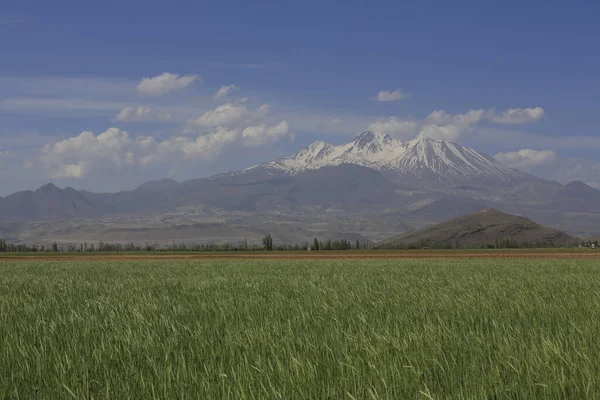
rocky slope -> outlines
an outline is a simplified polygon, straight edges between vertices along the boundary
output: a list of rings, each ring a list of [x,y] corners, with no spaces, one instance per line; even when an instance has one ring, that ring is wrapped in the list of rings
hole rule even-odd
[[[499,241],[507,240],[521,242],[527,242],[535,244],[564,244],[577,243],[578,239],[560,231],[537,224],[526,218],[504,213],[494,209],[485,209],[470,215],[459,217],[427,228],[399,235],[381,242],[381,246],[411,245],[428,246],[475,245],[494,245]]]

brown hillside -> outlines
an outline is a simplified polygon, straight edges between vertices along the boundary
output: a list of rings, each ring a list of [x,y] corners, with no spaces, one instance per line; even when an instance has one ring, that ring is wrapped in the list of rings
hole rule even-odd
[[[380,244],[385,246],[408,245],[431,246],[435,245],[439,246],[456,244],[461,245],[475,245],[494,244],[498,241],[509,240],[519,242],[528,242],[536,244],[564,244],[577,243],[579,239],[560,231],[537,224],[528,219],[514,215],[503,213],[495,209],[485,209],[470,215],[459,217],[427,228],[402,234],[384,241]]]

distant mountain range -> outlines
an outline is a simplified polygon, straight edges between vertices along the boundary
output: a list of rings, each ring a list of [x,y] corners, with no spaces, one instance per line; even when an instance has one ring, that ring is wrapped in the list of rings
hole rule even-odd
[[[112,228],[119,226],[122,241],[129,231],[134,242],[140,229],[152,229],[157,233],[147,240],[179,240],[173,226],[208,226],[214,222],[228,227],[227,233],[219,237],[220,241],[245,239],[256,242],[264,232],[272,232],[276,240],[296,241],[311,240],[313,235],[335,234],[378,240],[489,207],[531,218],[546,225],[580,236],[600,234],[599,191],[581,182],[573,182],[566,185],[544,180],[506,166],[489,156],[454,142],[421,138],[410,141],[400,141],[382,133],[364,132],[347,144],[336,146],[317,141],[294,155],[241,170],[179,183],[171,179],[146,182],[134,190],[115,193],[95,193],[68,188],[62,189],[50,184],[33,191],[19,192],[0,199],[0,235],[21,241],[75,240],[78,232],[85,232],[89,240],[111,240]],[[185,240],[210,241],[210,227],[192,237],[186,236]]]

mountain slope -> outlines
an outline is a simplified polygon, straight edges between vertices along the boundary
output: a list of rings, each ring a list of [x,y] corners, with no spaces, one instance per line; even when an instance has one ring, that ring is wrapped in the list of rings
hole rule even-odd
[[[47,184],[34,191],[25,191],[16,193],[0,199],[0,220],[41,219],[63,218],[76,217],[93,217],[101,215],[109,211],[102,206],[91,201],[88,197],[72,188],[61,189],[51,184]]]
[[[553,209],[560,209],[564,211],[585,212],[598,212],[600,201],[600,190],[594,188],[580,181],[575,181],[569,183],[563,187],[553,196],[549,204]]]
[[[558,244],[577,243],[578,239],[559,231],[535,223],[528,219],[514,215],[503,213],[494,209],[485,209],[476,213],[466,216],[456,218],[427,228],[403,234],[381,242],[385,246],[407,245],[430,246],[434,245],[441,246],[457,244],[462,245],[476,245],[493,244],[497,241],[507,240],[543,244],[553,243]]]
[[[401,177],[406,181],[435,182],[449,181],[453,182],[466,181],[491,181],[504,184],[514,184],[535,178],[522,172],[510,168],[490,157],[473,149],[451,142],[426,138],[419,138],[405,142],[392,138],[387,134],[368,131],[361,134],[349,143],[337,146],[320,141],[312,144],[294,155],[250,168],[246,171],[261,168],[282,171],[289,175],[294,175],[304,171],[344,164],[356,164]]]

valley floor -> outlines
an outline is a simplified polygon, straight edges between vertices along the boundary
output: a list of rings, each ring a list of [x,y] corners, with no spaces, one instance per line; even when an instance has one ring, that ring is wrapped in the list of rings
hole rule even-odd
[[[162,260],[166,261],[173,260],[267,260],[382,260],[405,259],[469,259],[473,258],[492,259],[520,258],[535,259],[600,259],[600,249],[574,248],[536,248],[502,249],[439,250],[434,249],[420,250],[370,250],[348,251],[275,251],[271,252],[261,251],[242,251],[228,252],[224,251],[186,252],[166,252],[160,251],[146,252],[89,252],[85,253],[75,252],[55,253],[51,252],[23,253],[0,253],[0,262],[17,261],[45,261],[60,260],[73,262],[78,261],[97,261]]]
[[[231,259],[227,253],[216,259],[169,259],[169,254],[162,258],[128,259],[137,255],[92,255],[86,260],[66,256],[58,261],[41,258],[4,259],[0,266],[0,398],[228,398],[335,399],[472,398],[594,398],[600,396],[600,271],[597,259],[574,259],[575,255],[596,258],[595,252],[574,249],[572,253],[551,251],[497,251],[501,258],[483,258],[492,252],[426,252],[444,259],[417,259],[425,252],[344,252],[340,257],[356,254],[357,259],[340,259],[336,253],[329,259],[277,259],[286,253],[272,255],[275,259]],[[362,255],[382,254],[381,259],[358,259]],[[412,258],[385,258],[390,255],[410,254]]]

